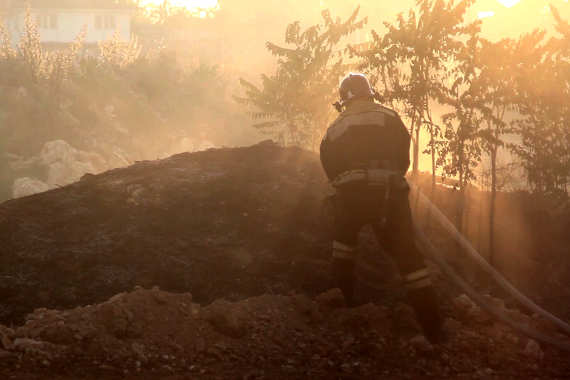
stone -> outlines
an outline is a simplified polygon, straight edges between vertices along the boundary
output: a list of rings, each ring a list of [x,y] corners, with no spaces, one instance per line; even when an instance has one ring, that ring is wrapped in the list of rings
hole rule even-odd
[[[443,330],[449,334],[453,334],[460,330],[462,326],[461,322],[457,321],[456,319],[450,318],[445,318],[443,325]]]
[[[518,310],[514,309],[506,309],[506,314],[513,320],[518,323],[523,325],[530,326],[531,324],[531,318]]]
[[[499,310],[504,310],[505,308],[505,304],[504,300],[492,296],[488,294],[487,294],[483,296],[483,297],[487,303],[488,303],[493,307]]]
[[[411,333],[414,337],[417,333],[421,333],[422,329],[417,321],[414,310],[407,304],[400,303],[393,309],[393,323],[396,329],[402,332],[407,333]]]
[[[2,326],[0,326],[0,348],[2,347],[7,350],[10,350],[12,346],[12,340],[9,336],[13,335],[13,331],[10,330],[12,329],[5,328]]]
[[[45,359],[51,359],[51,352],[56,347],[46,342],[33,339],[25,338],[18,338],[14,340],[12,347],[13,350],[29,354],[41,356]]]
[[[235,305],[225,300],[218,300],[207,307],[203,309],[203,317],[219,332],[225,335],[235,338],[242,338],[246,333],[245,320]]]
[[[143,345],[139,343],[133,342],[131,346],[131,348],[133,352],[136,356],[138,360],[137,362],[147,362],[147,356],[145,353],[145,349]]]
[[[43,346],[43,342],[37,340],[26,338],[18,338],[16,339],[15,339],[12,346],[14,350],[22,351],[26,351],[31,348],[35,349],[40,348]]]
[[[536,313],[532,315],[532,319],[534,323],[538,329],[547,333],[558,333],[559,329],[557,325],[543,316]]]
[[[475,303],[466,295],[464,294],[458,297],[457,297],[453,300],[453,304],[456,312],[459,316],[464,317],[468,316],[472,309],[476,307]]]
[[[336,288],[335,289],[331,289],[317,296],[315,300],[320,307],[324,309],[334,309],[341,308],[345,306],[345,300],[343,295],[340,289]]]
[[[480,308],[480,307],[476,305],[468,311],[467,315],[466,315],[468,319],[472,320],[478,323],[488,323],[492,321],[493,320],[490,314]]]
[[[408,343],[412,347],[418,352],[425,353],[432,352],[433,350],[433,346],[427,339],[423,334],[419,334],[410,339]]]
[[[98,172],[93,164],[85,159],[87,155],[73,147],[64,140],[53,140],[45,143],[41,151],[40,156],[41,160],[47,168],[47,184],[51,186],[62,186],[79,180],[84,174]]]
[[[12,197],[15,199],[24,197],[44,192],[49,190],[53,188],[46,183],[38,179],[34,178],[27,177],[23,177],[15,180],[12,187]]]
[[[7,359],[12,357],[15,356],[11,353],[2,349],[0,349],[0,360]]]
[[[544,353],[541,348],[538,342],[535,341],[531,339],[530,338],[525,347],[524,352],[525,355],[536,360],[542,360],[544,357]]]

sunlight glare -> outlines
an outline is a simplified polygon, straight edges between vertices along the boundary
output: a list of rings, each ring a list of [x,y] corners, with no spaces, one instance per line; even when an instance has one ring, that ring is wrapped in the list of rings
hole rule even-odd
[[[510,8],[519,3],[521,1],[519,0],[498,0],[498,2],[505,6],[505,7]]]
[[[495,15],[495,12],[491,11],[484,11],[482,12],[478,12],[478,18],[481,19],[487,18],[491,17]]]
[[[189,10],[208,9],[215,9],[219,7],[219,3],[218,0],[169,0],[169,5],[176,7],[181,7],[185,8]],[[140,2],[147,6],[160,6],[165,0],[144,0]]]

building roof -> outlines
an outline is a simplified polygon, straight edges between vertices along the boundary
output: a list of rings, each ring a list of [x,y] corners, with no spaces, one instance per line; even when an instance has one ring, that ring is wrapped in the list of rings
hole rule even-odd
[[[136,9],[137,5],[133,0],[0,0],[0,9],[21,8],[25,8],[29,7],[34,8],[51,8],[88,9]]]

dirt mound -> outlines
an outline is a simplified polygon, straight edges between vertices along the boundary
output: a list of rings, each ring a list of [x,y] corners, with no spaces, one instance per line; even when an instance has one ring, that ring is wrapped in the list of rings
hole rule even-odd
[[[25,314],[38,307],[67,308],[99,302],[135,286],[158,287],[175,292],[191,291],[196,302],[208,303],[220,297],[235,300],[266,293],[285,294],[291,290],[301,290],[313,295],[327,289],[330,242],[326,220],[323,214],[323,203],[329,188],[317,155],[297,148],[282,148],[268,142],[245,148],[213,149],[205,152],[180,154],[163,160],[138,162],[130,167],[114,170],[98,175],[86,175],[77,183],[44,193],[3,203],[0,211],[0,323],[20,322]],[[377,254],[376,245],[364,243],[362,254],[362,283],[372,276],[387,284],[393,283],[396,275],[389,260]],[[372,300],[399,292],[368,291]]]
[[[266,292],[282,292],[303,285],[303,274],[293,269],[297,262],[327,257],[328,244],[319,223],[321,202],[326,184],[316,155],[297,149],[282,149],[270,143],[242,149],[221,149],[192,154],[180,154],[164,160],[137,163],[127,168],[114,170],[98,175],[87,175],[75,184],[41,194],[3,203],[0,207],[0,322],[18,321],[26,313],[38,307],[65,308],[98,302],[138,285],[149,287],[156,285],[171,291],[191,291],[199,302],[210,302],[222,296],[237,299]],[[305,270],[319,278],[315,265],[303,264]]]
[[[450,341],[440,346],[430,345],[419,332],[411,309],[403,303],[392,309],[369,303],[353,309],[346,309],[340,291],[333,289],[312,299],[303,295],[293,294],[285,296],[265,295],[237,302],[218,300],[205,307],[195,303],[190,293],[172,294],[155,288],[150,290],[138,288],[131,292],[118,294],[104,303],[62,311],[39,309],[27,317],[25,324],[14,329],[0,326],[0,373],[7,378],[104,378],[129,375],[147,378],[186,378],[198,375],[202,378],[394,378],[552,378],[562,378],[570,369],[567,356],[516,335],[508,327],[495,323],[464,297],[459,297],[445,325]]]

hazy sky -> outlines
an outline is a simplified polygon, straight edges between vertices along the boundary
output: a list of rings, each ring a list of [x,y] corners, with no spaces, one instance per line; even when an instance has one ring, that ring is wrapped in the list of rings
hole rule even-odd
[[[483,31],[487,38],[515,37],[524,32],[528,32],[538,27],[546,27],[552,24],[552,19],[549,8],[549,4],[553,4],[566,19],[570,19],[570,6],[567,0],[478,0],[470,10],[469,18],[483,18]],[[361,5],[362,14],[369,16],[371,26],[377,25],[383,21],[393,20],[398,13],[407,11],[415,5],[415,0],[384,1],[372,0],[353,1],[339,0],[318,0],[322,8],[328,8],[332,10],[333,14],[346,13],[357,4]],[[285,3],[299,3],[302,1],[290,1]]]
[[[329,8],[333,16],[341,16],[344,20],[360,3],[361,15],[369,17],[369,22],[365,30],[357,32],[361,41],[371,29],[382,31],[384,21],[394,21],[398,13],[405,12],[415,6],[416,0],[363,0],[359,1],[335,0],[168,0],[175,4],[184,4],[189,8],[210,6],[216,9],[214,19],[200,20],[194,32],[199,34],[203,33],[225,41],[224,49],[233,59],[230,64],[237,67],[247,67],[251,73],[275,60],[265,49],[265,42],[269,41],[283,45],[286,25],[294,21],[300,21],[303,28],[313,25],[321,21],[321,11]],[[570,6],[567,0],[478,0],[469,12],[468,17],[472,19],[483,18],[483,36],[493,40],[508,37],[516,38],[519,34],[530,32],[537,27],[551,27],[554,23],[547,4],[553,3],[564,17],[570,20]],[[162,0],[139,0],[143,2],[159,2]]]
[[[406,11],[415,5],[415,0],[384,1],[374,0],[348,1],[344,0],[170,0],[172,4],[185,5],[189,8],[204,7],[214,7],[241,17],[248,15],[252,19],[259,15],[271,14],[277,17],[273,20],[279,25],[279,19],[287,17],[309,22],[313,22],[317,20],[322,9],[330,9],[333,14],[346,14],[360,4],[363,15],[369,16],[371,26],[378,25],[383,21],[392,20],[398,13]],[[570,18],[570,8],[568,0],[478,0],[470,11],[469,17],[476,18],[484,18],[483,31],[491,38],[505,36],[515,36],[519,34],[552,23],[548,5],[553,4],[559,9],[564,17]],[[156,3],[163,0],[140,0],[144,2]]]

